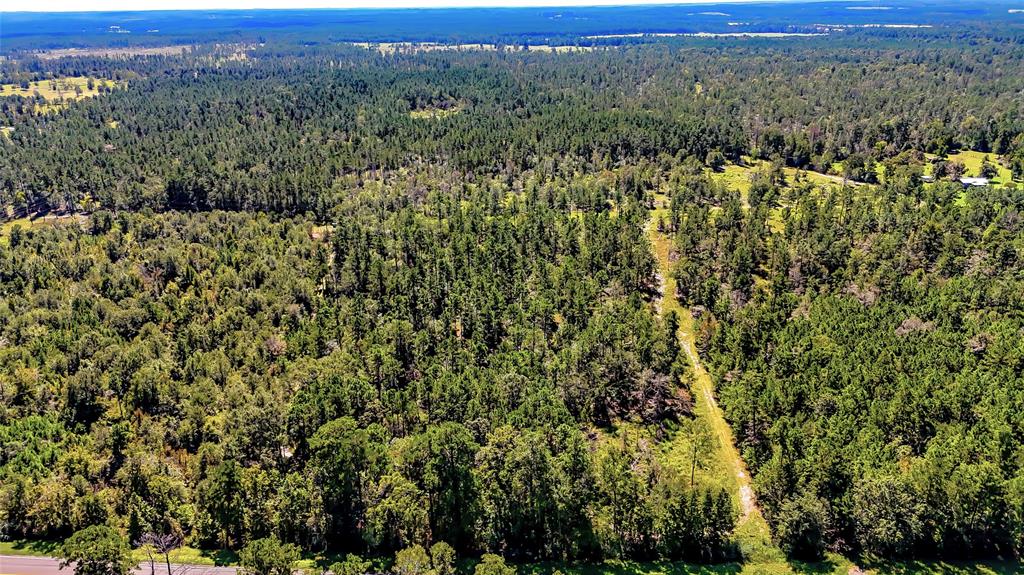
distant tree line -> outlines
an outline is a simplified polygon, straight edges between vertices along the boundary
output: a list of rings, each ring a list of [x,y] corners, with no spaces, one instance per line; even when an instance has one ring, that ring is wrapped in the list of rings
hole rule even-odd
[[[743,154],[825,172],[846,159],[853,179],[873,178],[873,171],[855,168],[912,150],[940,155],[961,148],[991,153],[1024,176],[1024,114],[1017,94],[1023,87],[1020,44],[987,40],[970,46],[939,43],[910,44],[846,41],[833,49],[812,40],[788,39],[786,44],[764,43],[718,49],[686,44],[623,46],[583,53],[434,52],[381,54],[347,45],[294,46],[281,43],[252,48],[241,62],[211,47],[178,56],[4,61],[0,72],[9,81],[80,75],[125,81],[128,87],[69,105],[69,109],[39,115],[32,98],[0,97],[0,124],[13,126],[0,157],[0,202],[7,205],[43,200],[53,209],[183,208],[312,212],[324,217],[354,180],[428,161],[467,173],[513,177],[552,161],[572,160],[593,171],[636,160],[661,161],[717,153],[736,161]],[[409,112],[456,106],[459,112],[426,119]]]

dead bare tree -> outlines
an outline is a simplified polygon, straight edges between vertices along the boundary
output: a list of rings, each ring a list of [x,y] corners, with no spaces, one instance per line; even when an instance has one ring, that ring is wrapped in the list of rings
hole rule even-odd
[[[150,552],[151,575],[155,575],[155,569],[152,552],[163,555],[167,569],[167,575],[172,575],[171,564],[169,558],[169,553],[176,549],[181,545],[182,541],[181,537],[175,533],[154,533],[150,532],[142,535],[138,540],[138,544]]]

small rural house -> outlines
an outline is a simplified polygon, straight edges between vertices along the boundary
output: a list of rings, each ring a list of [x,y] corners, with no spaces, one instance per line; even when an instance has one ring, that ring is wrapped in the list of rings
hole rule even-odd
[[[961,184],[965,187],[981,187],[988,186],[990,182],[989,178],[979,177],[963,177],[959,179]]]

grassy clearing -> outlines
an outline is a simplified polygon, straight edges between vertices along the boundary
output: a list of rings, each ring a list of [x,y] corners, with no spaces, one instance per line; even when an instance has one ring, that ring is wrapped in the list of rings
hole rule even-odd
[[[768,170],[770,166],[769,162],[748,157],[743,159],[743,164],[728,164],[719,172],[708,170],[708,174],[716,181],[740,193],[743,206],[749,209],[749,195],[752,179],[758,170]],[[847,185],[856,186],[862,186],[866,184],[849,181],[844,181],[842,177],[788,167],[783,167],[787,189],[792,189],[806,183],[811,183],[819,187]],[[784,230],[784,222],[782,216],[782,208],[773,208],[769,216],[768,225],[773,232],[780,233]]]
[[[185,546],[170,552],[170,561],[175,564],[179,564],[203,566],[221,566],[237,564],[238,558],[237,554],[228,550],[201,550],[196,548]],[[148,555],[143,549],[134,549],[132,559],[141,564],[148,564]],[[163,557],[155,554],[154,558],[158,564],[163,563]]]
[[[996,155],[986,153],[973,151],[961,151],[955,154],[949,154],[946,159],[951,162],[962,162],[967,170],[967,176],[975,177],[979,176],[981,167],[984,160],[987,156],[990,162],[997,167],[998,176],[992,179],[992,183],[1002,185],[1012,181],[1012,174],[1010,170],[999,163]]]
[[[69,102],[97,96],[101,87],[114,87],[118,84],[112,80],[100,79],[92,79],[80,76],[30,82],[27,88],[17,84],[6,84],[0,85],[0,97],[19,96],[30,98],[37,94],[44,99],[45,103],[35,105],[34,112],[39,115],[57,111],[67,106]]]
[[[789,574],[848,575],[858,568],[854,563],[838,555],[829,555],[824,561],[814,563],[792,562],[765,562],[729,563],[713,565],[698,565],[669,562],[652,562],[648,563],[613,561],[589,565],[542,564],[519,566],[519,574],[524,575],[550,575],[557,570],[566,575],[715,575],[719,574],[762,575]],[[962,562],[916,561],[882,563],[860,568],[865,575],[1008,575],[1012,573],[1021,573],[1021,564],[1017,562]]]
[[[113,87],[117,85],[114,81],[103,79],[92,79],[93,87],[89,87],[90,78],[78,76],[30,82],[27,88],[14,84],[5,84],[0,87],[0,96],[15,96],[32,97],[37,93],[48,101],[56,101],[75,100],[98,95],[100,86]]]
[[[180,55],[191,49],[192,45],[173,45],[169,46],[149,47],[103,48],[75,48],[57,49],[40,52],[34,55],[45,60],[69,57],[105,57],[110,58],[136,56],[159,56]]]
[[[694,373],[693,398],[697,421],[702,428],[686,431],[706,432],[710,437],[711,449],[704,449],[715,455],[708,461],[704,461],[699,478],[706,484],[717,485],[733,493],[738,492],[739,485],[728,458],[723,457],[722,435],[709,419],[709,412],[704,389],[710,380],[702,369],[703,378],[700,373]],[[663,296],[658,303],[662,316],[674,311],[681,317],[681,339],[687,346],[685,332],[691,332],[692,317],[688,309],[684,308],[674,296],[676,292],[676,281],[671,272],[671,259],[672,241],[668,234],[657,231],[657,223],[660,218],[668,219],[668,196],[658,195],[656,201],[658,206],[652,211],[648,231],[655,257],[658,263]],[[686,470],[692,465],[693,434],[682,431],[674,434],[672,441],[666,442],[666,464]]]
[[[392,54],[397,52],[406,53],[441,51],[452,51],[475,50],[492,51],[496,50],[495,44],[483,44],[479,43],[471,44],[443,44],[428,42],[421,43],[411,42],[383,42],[379,43],[367,42],[353,42],[354,46],[370,50],[375,50],[384,55]]]
[[[414,110],[409,112],[410,117],[417,119],[441,119],[456,115],[462,112],[462,105],[444,109],[440,108],[427,108],[418,110]]]
[[[809,170],[800,170],[790,167],[785,167],[783,171],[785,175],[787,184],[790,186],[805,182],[810,182],[818,186],[830,185],[835,186],[844,184],[844,179],[840,176],[836,176],[817,172]],[[853,186],[861,185],[859,182],[845,181],[845,184]]]
[[[719,172],[709,171],[710,176],[716,181],[726,186],[739,192],[744,205],[749,205],[749,193],[755,169],[747,165],[728,164]]]
[[[585,52],[594,51],[596,48],[592,46],[557,45],[556,46],[544,45],[530,45],[526,47],[526,51],[537,52],[551,52],[558,53],[581,52]]]
[[[60,543],[55,541],[32,541],[16,540],[14,541],[0,541],[0,555],[27,556],[51,556],[56,553]]]
[[[743,164],[728,164],[719,172],[708,171],[709,175],[715,180],[739,192],[746,206],[752,179],[757,171],[770,169],[770,162],[748,158],[744,158]],[[844,182],[842,177],[806,170],[801,170],[791,167],[784,167],[783,171],[787,186],[791,188],[805,182],[809,182],[819,186],[834,185],[842,185]],[[858,185],[857,183],[847,181],[847,185]]]
[[[980,561],[976,562],[966,561],[906,561],[904,562],[885,562],[871,563],[864,570],[865,574],[876,575],[1000,575],[1021,574],[1024,567],[1019,561]]]
[[[203,550],[186,546],[175,550],[170,555],[171,562],[177,564],[204,566],[227,565],[237,565],[238,557],[235,552],[227,550]],[[0,555],[25,556],[56,556],[61,545],[61,541],[38,541],[17,540],[0,542]],[[148,555],[141,549],[134,549],[133,554],[133,559],[140,563],[148,562]],[[162,555],[157,561],[163,562]]]
[[[226,550],[204,550],[188,546],[184,546],[170,553],[170,561],[175,564],[203,566],[225,566],[238,565],[238,555],[234,551]],[[0,542],[0,555],[27,556],[56,556],[61,545],[61,541],[38,541],[17,540],[13,541]],[[134,549],[133,554],[133,560],[141,564],[148,564],[148,554],[142,549]],[[317,565],[322,558],[311,556],[303,560],[303,567],[311,567]],[[163,562],[162,555],[155,558],[159,564]]]
[[[9,245],[9,239],[13,229],[18,225],[24,231],[42,228],[46,226],[54,225],[76,221],[80,223],[84,222],[84,216],[80,215],[58,215],[32,216],[14,219],[4,222],[0,222],[0,245],[5,247]]]
[[[29,218],[19,218],[0,223],[0,246],[8,247],[9,243],[9,239],[13,229],[17,226],[20,226],[23,230],[27,230],[34,226],[33,221]]]
[[[830,174],[834,174],[839,176],[832,176],[842,179],[842,175],[845,171],[845,167],[844,162],[840,161],[832,163],[830,167]],[[885,166],[880,162],[876,162],[874,166],[874,170],[879,182],[883,182],[885,177]]]

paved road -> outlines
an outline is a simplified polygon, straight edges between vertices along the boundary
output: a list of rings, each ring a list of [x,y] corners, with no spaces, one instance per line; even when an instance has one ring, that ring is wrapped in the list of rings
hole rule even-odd
[[[45,557],[13,556],[0,556],[0,575],[73,575],[72,569],[59,570],[59,559]],[[234,567],[219,567],[171,564],[172,575],[236,575],[237,571]],[[145,562],[135,569],[135,575],[151,575],[149,562]],[[155,570],[156,575],[167,575],[166,565],[157,562]]]

